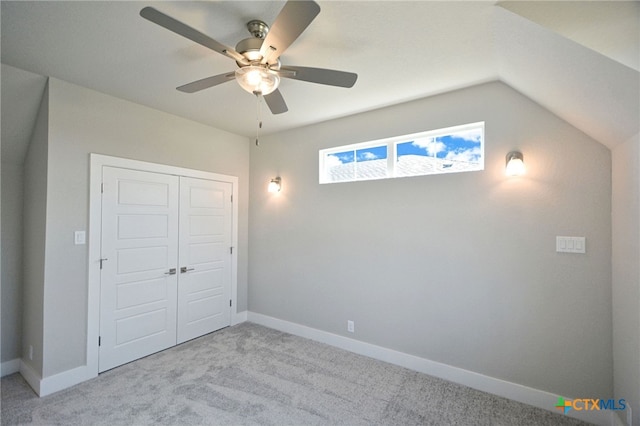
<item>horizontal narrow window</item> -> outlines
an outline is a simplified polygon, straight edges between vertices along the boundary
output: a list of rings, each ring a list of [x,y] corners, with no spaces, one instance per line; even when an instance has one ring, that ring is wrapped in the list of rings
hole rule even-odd
[[[401,136],[380,140],[320,150],[319,157],[320,183],[331,183],[448,173],[484,170],[484,122],[465,125]]]

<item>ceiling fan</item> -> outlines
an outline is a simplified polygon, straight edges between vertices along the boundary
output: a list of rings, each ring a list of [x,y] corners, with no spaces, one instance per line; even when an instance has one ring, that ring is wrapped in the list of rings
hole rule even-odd
[[[262,95],[272,113],[277,114],[286,112],[288,108],[278,88],[281,78],[287,78],[333,86],[349,88],[355,84],[358,74],[328,69],[282,65],[279,58],[310,24],[320,11],[319,5],[313,1],[304,1],[288,0],[270,27],[261,20],[253,20],[247,23],[247,27],[252,37],[240,41],[234,49],[218,42],[193,28],[151,7],[145,7],[139,12],[142,17],[236,61],[238,70],[209,77],[180,86],[177,90],[187,93],[192,93],[218,85],[234,79],[247,91],[256,95]]]

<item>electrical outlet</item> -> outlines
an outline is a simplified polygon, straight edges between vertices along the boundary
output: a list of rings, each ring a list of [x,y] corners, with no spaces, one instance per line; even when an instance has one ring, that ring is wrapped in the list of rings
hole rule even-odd
[[[31,345],[29,345],[29,352],[28,357],[29,355],[29,360],[33,360],[33,346]]]
[[[353,333],[354,333],[355,329],[354,322],[355,321],[349,320],[347,322],[347,331]]]

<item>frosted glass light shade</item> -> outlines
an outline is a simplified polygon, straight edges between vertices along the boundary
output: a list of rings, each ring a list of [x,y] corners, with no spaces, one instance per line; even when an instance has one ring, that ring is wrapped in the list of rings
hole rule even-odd
[[[507,154],[506,161],[506,176],[522,176],[525,172],[525,168],[523,160],[523,156],[521,152],[514,151]]]
[[[281,188],[281,177],[277,177],[272,179],[271,180],[268,185],[268,192],[273,193],[275,193],[280,192]]]
[[[240,68],[235,71],[235,77],[240,86],[249,93],[266,95],[271,93],[276,90],[280,82],[280,77],[274,73],[270,72],[265,68],[260,66],[252,65]]]

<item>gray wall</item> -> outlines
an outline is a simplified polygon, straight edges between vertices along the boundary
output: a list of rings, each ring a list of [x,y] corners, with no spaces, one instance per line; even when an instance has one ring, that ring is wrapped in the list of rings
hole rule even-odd
[[[2,346],[0,359],[4,363],[21,358],[22,354],[21,340],[22,334],[22,300],[23,286],[22,282],[23,268],[22,261],[23,241],[22,228],[24,162],[34,128],[47,78],[0,63],[2,117],[1,136],[2,176],[2,189],[1,193],[2,205],[2,282],[1,288],[2,302],[1,312],[2,322],[1,342]],[[2,375],[15,370],[16,363],[5,365]]]
[[[613,302],[613,346],[614,368],[614,388],[616,398],[624,398],[631,405],[635,417],[633,425],[640,426],[640,199],[640,134],[612,150],[612,174],[613,192],[612,196],[613,276],[612,290]]]
[[[251,172],[249,310],[564,396],[598,395],[604,397],[612,394],[611,249],[611,157],[608,149],[502,83],[492,83],[261,138],[261,146],[251,148]],[[479,121],[486,121],[485,171],[478,172],[324,185],[318,185],[318,149]],[[504,176],[504,156],[512,149],[522,150],[528,170],[526,177],[509,179]],[[587,237],[586,255],[555,253],[556,235]],[[267,181],[278,174],[283,178],[283,192],[276,197],[266,192]],[[346,320],[355,320],[355,334],[346,333]]]
[[[1,243],[2,247],[1,266],[2,295],[1,300],[1,334],[2,338],[1,363],[21,358],[22,354],[21,340],[22,332],[22,318],[23,268],[22,261],[23,239],[22,231],[23,193],[23,165],[3,161],[1,171]]]
[[[80,87],[52,78],[49,84],[50,108],[49,112],[46,253],[44,284],[44,348],[43,377],[47,377],[85,364],[87,288],[87,265],[88,245],[73,245],[73,235],[75,230],[88,230],[89,153],[97,153],[231,175],[239,177],[238,310],[245,310],[247,306],[247,271],[249,139]],[[24,344],[31,343],[25,336]]]
[[[43,328],[45,251],[47,220],[47,208],[48,140],[49,86],[46,87],[43,95],[35,126],[24,163],[24,190],[23,219],[24,232],[23,249],[23,295],[22,360],[38,374],[42,375],[43,367]],[[29,346],[33,346],[33,359],[29,359]]]

